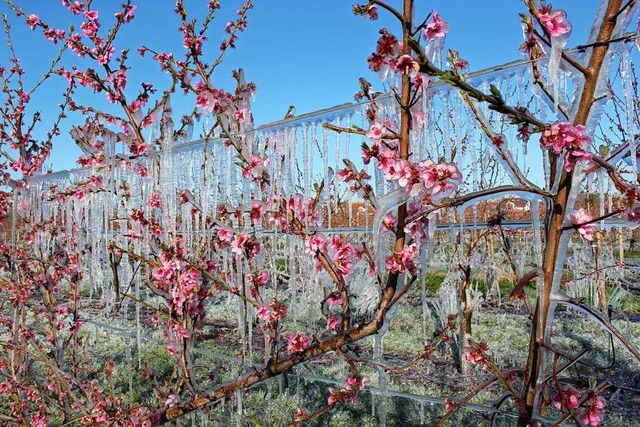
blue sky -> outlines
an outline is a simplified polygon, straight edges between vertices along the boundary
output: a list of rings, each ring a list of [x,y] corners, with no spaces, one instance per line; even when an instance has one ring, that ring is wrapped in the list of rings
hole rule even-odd
[[[375,85],[378,79],[367,68],[366,58],[374,50],[379,29],[384,27],[397,34],[398,24],[381,9],[379,20],[374,22],[351,15],[352,0],[254,0],[255,8],[250,12],[248,29],[240,36],[236,50],[230,53],[218,71],[216,83],[230,90],[230,70],[243,67],[247,78],[257,84],[258,92],[253,106],[256,123],[260,124],[282,119],[289,105],[295,105],[297,115],[351,101],[358,90],[358,77],[365,76]],[[416,12],[423,17],[435,8],[450,25],[447,47],[457,49],[470,63],[471,71],[522,58],[517,49],[522,40],[518,13],[525,11],[522,2],[515,0],[416,0]],[[156,49],[179,52],[181,43],[178,20],[172,12],[173,2],[169,0],[137,0],[136,20],[125,29],[123,43],[133,51],[131,56],[135,58],[135,48],[143,44]],[[27,71],[41,69],[55,53],[41,35],[29,31],[19,25],[14,25],[15,43]],[[569,46],[584,43],[599,0],[567,0],[554,2],[554,6],[564,8],[574,27]],[[27,11],[39,14],[41,18],[65,29],[70,16],[56,0],[18,1]],[[140,80],[151,81],[161,86],[163,79],[153,61],[133,58],[132,64],[135,68],[130,77],[130,84]],[[77,153],[64,133],[55,148],[51,161],[54,169],[71,168]],[[64,82],[54,79],[43,89],[37,105],[46,114],[57,106]],[[238,0],[221,0],[223,7],[211,37],[209,52],[216,53],[221,29],[237,9]],[[102,16],[113,14],[114,0],[94,0],[94,9],[109,8]],[[197,0],[185,3],[198,15]],[[0,46],[0,60],[6,61],[6,46]],[[389,0],[390,4],[401,5],[401,0]]]

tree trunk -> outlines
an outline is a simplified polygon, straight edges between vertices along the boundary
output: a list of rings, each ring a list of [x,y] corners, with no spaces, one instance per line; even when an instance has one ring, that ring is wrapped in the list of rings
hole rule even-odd
[[[548,322],[553,309],[551,297],[556,271],[560,272],[563,266],[558,260],[560,244],[562,237],[562,229],[572,185],[572,172],[562,171],[557,194],[552,199],[547,210],[547,220],[546,243],[542,266],[542,289],[538,289],[530,336],[529,352],[523,385],[518,426],[524,427],[530,424],[537,412],[536,406],[540,395],[540,389],[545,373],[545,353],[543,345],[547,338],[546,331],[551,326]],[[603,44],[594,47],[587,67],[584,86],[580,97],[576,115],[573,121],[574,125],[586,124],[591,109],[598,80],[609,45],[608,41],[611,37],[621,10],[623,0],[609,0],[606,11],[598,32],[597,41]],[[555,159],[552,155],[551,164],[551,180],[555,175]]]

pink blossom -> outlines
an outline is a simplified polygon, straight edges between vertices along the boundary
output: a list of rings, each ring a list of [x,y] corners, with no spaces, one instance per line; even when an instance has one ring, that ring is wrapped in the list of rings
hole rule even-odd
[[[625,220],[627,226],[634,228],[640,225],[640,204],[636,204],[625,211]]]
[[[196,98],[196,106],[203,109],[204,111],[211,112],[213,111],[216,105],[216,101],[210,91],[205,91],[199,93]]]
[[[182,313],[182,306],[185,301],[186,303],[186,298],[179,286],[173,286],[171,292],[171,301],[173,306],[176,311],[180,314]]]
[[[231,241],[233,237],[233,231],[231,228],[225,227],[220,227],[217,232],[217,237],[222,241],[231,242]]]
[[[387,214],[383,219],[382,223],[384,227],[383,231],[392,230],[393,230],[396,220],[393,214]]]
[[[552,37],[559,37],[565,34],[570,33],[571,29],[571,24],[568,22],[566,14],[563,10],[552,10],[541,13],[539,18],[541,23],[550,35]]]
[[[323,235],[316,234],[309,237],[309,239],[305,241],[306,250],[305,252],[312,255],[318,252],[324,252],[326,248],[326,241]]]
[[[134,5],[129,7],[129,8],[122,12],[115,13],[114,16],[116,19],[120,20],[124,23],[129,23],[134,17],[134,11],[138,7]]]
[[[120,68],[116,73],[111,75],[110,77],[110,81],[114,86],[116,89],[120,90],[124,90],[126,86],[127,82],[127,73],[126,69],[122,68]]]
[[[571,149],[586,150],[592,142],[590,137],[584,133],[586,128],[582,125],[573,126],[571,122],[557,122],[544,130],[541,135],[540,143],[543,148],[552,149],[555,154],[561,154],[564,149]]]
[[[248,177],[252,175],[257,176],[259,171],[261,171],[263,166],[267,166],[269,163],[269,158],[267,157],[263,159],[251,154],[250,160],[246,166],[242,170],[242,174],[244,177]]]
[[[181,273],[179,282],[182,289],[185,294],[191,295],[195,293],[199,288],[201,278],[200,273],[196,268],[188,267]]]
[[[0,393],[3,394],[7,392],[11,387],[10,383],[6,382],[4,382],[0,384]]]
[[[30,426],[33,427],[47,427],[47,423],[46,418],[42,416],[39,413],[34,415],[31,418]]]
[[[389,271],[400,274],[407,271],[411,274],[415,274],[416,267],[414,261],[418,248],[416,243],[412,243],[411,245],[407,245],[398,253],[396,253],[388,257],[386,261],[386,266]]]
[[[386,265],[386,269],[393,273],[399,274],[403,272],[404,271],[404,267],[401,262],[397,254],[394,254],[387,257],[385,267]]]
[[[331,406],[335,405],[335,403],[337,403],[339,396],[339,392],[336,392],[333,388],[329,388],[330,395],[327,401],[328,405]]]
[[[333,293],[327,297],[327,301],[329,305],[329,307],[333,307],[342,303],[342,297],[336,292],[334,293]]]
[[[64,38],[64,30],[52,28],[50,27],[45,30],[44,35],[46,39],[55,44],[57,44],[58,40],[59,39]]]
[[[445,410],[447,414],[457,407],[457,403],[453,400],[447,397],[446,399],[445,397]]]
[[[601,420],[601,411],[606,405],[606,400],[601,396],[597,396],[592,393],[588,400],[584,403],[584,407],[581,411],[580,415],[581,419],[585,425],[597,426]]]
[[[263,285],[267,284],[269,280],[269,275],[266,270],[260,270],[258,274],[255,277],[255,283],[262,286]]]
[[[383,174],[391,176],[394,172],[392,170],[396,163],[396,159],[398,158],[397,154],[395,151],[385,147],[379,152],[378,159],[377,168],[382,170]]]
[[[378,19],[378,15],[377,6],[372,4],[364,5],[359,5],[357,4],[353,6],[354,14],[368,17],[370,20],[374,21]]]
[[[266,305],[262,305],[256,310],[256,315],[259,319],[264,320],[269,320],[271,311],[269,309]]]
[[[374,142],[371,147],[367,147],[364,143],[361,149],[362,155],[362,157],[364,162],[367,166],[370,162],[371,158],[376,157],[378,156],[380,147],[378,143]]]
[[[577,409],[579,405],[580,394],[578,390],[572,386],[564,386],[561,390],[552,401],[552,406],[556,409],[560,411],[564,411],[568,408],[573,409]]]
[[[584,240],[591,241],[593,238],[593,234],[596,228],[595,224],[589,222],[593,219],[583,208],[579,208],[581,209],[576,210],[573,215],[569,215],[569,219],[571,223],[575,225],[579,233]]]
[[[252,201],[250,207],[250,219],[252,222],[256,222],[260,220],[263,211],[264,205],[262,202],[256,201]]]
[[[302,409],[298,408],[296,411],[296,415],[294,421],[296,422],[300,422],[305,415],[304,411]]]
[[[82,189],[77,189],[75,192],[74,196],[79,200],[82,201],[86,199],[86,191]]]
[[[250,116],[250,112],[247,108],[243,108],[241,109],[235,110],[233,114],[235,120],[240,124],[244,123]]]
[[[351,169],[345,168],[346,169],[341,169],[337,172],[336,176],[340,181],[347,182],[347,183],[355,179],[355,174]]]
[[[269,306],[272,311],[270,314],[270,320],[283,320],[286,316],[288,309],[288,305],[280,303],[276,298],[269,303]]]
[[[90,178],[91,187],[92,185],[94,188],[98,188],[102,186],[103,180],[103,176],[93,175]]]
[[[232,252],[239,254],[243,254],[242,253],[247,244],[249,240],[249,236],[245,233],[240,233],[240,234],[235,236],[235,237],[231,243]]]
[[[340,321],[340,316],[331,314],[329,314],[328,316],[327,314],[326,325],[326,329],[330,331],[334,331],[338,328]]]
[[[31,14],[26,19],[26,23],[30,26],[31,30],[34,30],[36,26],[39,22],[40,20],[38,16],[39,15]]]
[[[81,24],[81,29],[83,33],[86,37],[92,38],[96,36],[98,30],[98,26],[97,22],[93,21],[86,21]]]
[[[580,150],[576,150],[572,149],[565,152],[564,163],[564,167],[567,172],[572,171],[575,166],[577,162],[586,162],[591,161],[593,157],[592,153],[586,151]]]
[[[416,74],[419,70],[419,64],[409,55],[401,55],[395,62],[394,67],[397,72],[401,72],[407,74]]]
[[[372,53],[367,60],[369,65],[369,67],[372,71],[376,72],[381,79],[386,79],[387,74],[389,69],[388,64],[389,66],[389,61],[383,56],[378,53]]]
[[[462,176],[456,164],[452,162],[436,164],[428,159],[427,161],[419,163],[418,167],[425,186],[432,200],[437,202],[440,199],[451,196],[460,184],[462,180]]]
[[[93,10],[91,11],[85,11],[84,14],[85,18],[91,21],[95,21],[97,20],[99,15],[97,11]]]
[[[160,209],[162,208],[162,204],[159,197],[157,193],[153,192],[148,198],[147,203],[148,206],[153,208]]]
[[[369,139],[375,142],[377,142],[381,141],[384,135],[385,135],[386,129],[380,122],[376,121],[374,121],[370,126],[370,127],[366,135]]]
[[[345,388],[349,390],[357,387],[360,388],[359,383],[360,385],[360,382],[358,378],[351,376],[352,377],[348,377],[345,383]]]
[[[432,21],[425,27],[424,34],[425,39],[430,41],[437,38],[444,38],[449,30],[448,23],[442,19],[437,11],[432,11]]]
[[[81,38],[83,38],[79,35],[81,34],[75,33],[71,35],[70,35],[67,40],[67,46],[75,53],[79,56],[79,57],[84,58],[86,54],[85,53],[83,49],[84,47],[81,42]]]
[[[79,1],[75,0],[73,4],[70,5],[69,6],[67,2],[68,8],[68,10],[75,15],[79,15],[84,9],[84,5]]]
[[[287,348],[290,353],[296,353],[304,351],[309,345],[309,340],[306,336],[299,333],[294,333],[289,339],[288,343]]]
[[[345,388],[348,390],[363,390],[365,386],[368,382],[368,378],[364,378],[364,377],[359,378],[354,376],[349,376],[351,377],[348,377],[345,384]]]
[[[416,182],[419,177],[419,171],[408,160],[401,159],[396,162],[392,169],[390,169],[390,180],[397,181],[398,185],[402,187],[407,189],[407,191],[411,191],[413,186]]]
[[[147,145],[145,143],[141,143],[139,144],[132,144],[129,146],[129,150],[132,154],[136,156],[140,156],[146,153],[147,149]]]
[[[189,332],[177,324],[175,324],[171,326],[171,330],[181,339],[187,338],[189,336]]]
[[[165,347],[168,352],[171,356],[174,356],[176,353],[176,347],[173,345],[168,345]]]
[[[165,407],[170,407],[178,402],[178,399],[176,395],[175,394],[171,394],[167,399],[165,403]]]
[[[333,236],[331,240],[331,248],[332,250],[331,259],[338,273],[339,273],[343,276],[347,276],[352,272],[354,264],[354,255],[356,255],[356,251],[353,245],[349,242],[345,242],[341,236]]]
[[[478,365],[482,367],[485,371],[489,369],[489,367],[485,353],[488,349],[487,344],[483,342],[478,345],[477,351],[471,347],[467,347],[464,349],[464,353],[468,362],[474,365]]]

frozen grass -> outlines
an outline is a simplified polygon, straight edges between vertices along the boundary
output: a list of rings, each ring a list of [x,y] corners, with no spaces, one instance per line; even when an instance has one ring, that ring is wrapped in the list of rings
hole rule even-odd
[[[88,323],[83,336],[91,366],[98,373],[107,359],[114,359],[117,367],[114,376],[116,386],[129,402],[143,402],[153,399],[148,380],[141,378],[137,365],[139,350],[141,359],[160,381],[171,377],[171,358],[161,341],[160,332],[146,330],[142,347],[138,350],[131,326],[125,322],[111,321],[108,328]],[[311,411],[327,400],[329,384],[310,384],[293,373],[286,377],[279,377],[251,390],[243,399],[243,424],[253,426],[280,426],[291,422],[298,407]],[[609,335],[581,314],[560,310],[556,322],[556,334],[551,343],[566,353],[575,354],[585,348],[589,350],[584,365],[578,366],[581,376],[625,376],[629,378],[640,374],[640,367],[616,344],[615,348],[616,364],[604,373],[593,367],[607,367],[612,361]],[[473,339],[487,343],[496,364],[504,368],[524,365],[528,343],[528,318],[524,315],[501,312],[476,312],[473,317]],[[439,323],[435,316],[427,316],[426,333],[423,333],[423,316],[421,307],[404,303],[398,309],[382,342],[387,360],[409,359],[421,353],[425,343],[430,341],[439,331]],[[330,411],[317,425],[351,426],[356,419],[361,426],[377,425],[379,398],[364,394],[356,404]],[[423,421],[428,425],[444,412],[441,407],[434,407],[405,399],[387,399],[387,425],[412,425]],[[446,397],[460,397],[468,391],[455,396],[451,388],[427,380],[431,375],[442,374],[440,366],[430,364],[421,367],[425,382],[389,374],[389,389],[421,396]],[[205,387],[233,379],[240,371],[239,363],[198,352],[196,362]],[[220,334],[221,342],[214,339],[200,343],[197,349],[234,358],[238,356],[239,340],[234,328]],[[335,363],[335,356],[322,362],[312,362],[298,371],[303,375],[321,376],[334,379],[340,386],[348,373],[341,363]],[[211,310],[212,317],[225,324],[238,322],[238,303],[223,301]],[[213,415],[223,424],[235,423],[236,411],[235,397],[213,407]],[[614,325],[633,342],[637,343],[640,336],[640,324],[620,319],[613,320]],[[632,427],[640,424],[625,416],[607,413],[604,425]],[[464,411],[451,425],[475,424],[478,414]],[[450,347],[441,346],[433,356],[453,364]],[[370,378],[372,387],[378,387],[378,373],[374,367],[362,367],[362,373]],[[483,392],[472,403],[484,404],[496,397],[490,392]],[[364,354],[370,354],[372,343],[371,338],[362,343]],[[285,330],[301,329],[301,324],[285,323]],[[505,419],[497,425],[509,425],[513,420]],[[473,376],[481,376],[485,373],[474,369]],[[252,360],[258,363],[258,355]],[[411,418],[405,414],[411,410]],[[216,380],[205,380],[210,376]]]

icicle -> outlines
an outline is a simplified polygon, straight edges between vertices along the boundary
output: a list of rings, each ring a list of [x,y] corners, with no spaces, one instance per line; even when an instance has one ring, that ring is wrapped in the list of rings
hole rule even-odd
[[[442,68],[442,54],[444,47],[445,41],[445,37],[436,37],[428,42],[425,51],[426,56],[428,60],[438,68]]]
[[[598,191],[599,209],[599,213],[598,211],[599,216],[604,216],[605,212],[605,178],[604,171],[600,168],[597,172],[597,185]],[[600,224],[603,225],[605,224]]]
[[[348,215],[348,225],[349,227],[353,226],[353,195],[351,191],[348,191],[347,201]],[[346,132],[345,139],[345,158],[348,159],[350,158],[350,144],[351,134]],[[345,120],[345,128],[351,128],[351,116],[347,116]]]
[[[165,230],[170,233],[175,232],[175,222],[177,209],[176,206],[176,196],[174,182],[174,160],[172,139],[170,137],[162,138],[162,151],[160,155],[159,188],[158,195],[162,204],[162,223]]]
[[[131,393],[133,389],[133,377],[134,379],[132,364],[131,347],[132,347],[129,343],[129,337],[125,338],[126,348],[125,352],[126,366],[128,381],[129,392]]]
[[[377,367],[378,375],[378,379],[380,394],[380,399],[378,409],[378,426],[382,427],[386,427],[387,409],[387,374],[385,369],[381,366]],[[382,361],[382,343],[383,333],[379,333],[374,336],[373,359],[380,364]]]
[[[287,185],[286,190],[288,194],[292,194],[296,192],[295,182],[296,166],[296,149],[297,145],[296,130],[295,126],[285,130],[285,141],[287,153],[286,154],[285,169],[285,178]]]
[[[597,11],[596,12],[593,23],[591,27],[590,33],[588,39],[587,44],[591,44],[596,42],[599,31],[601,24],[606,12],[608,1],[606,0],[601,0]]]
[[[443,113],[445,118],[443,125],[443,134],[444,139],[443,143],[444,153],[444,157],[447,161],[451,161],[452,157],[452,150],[451,137],[453,133],[452,126],[452,121],[450,117],[449,117],[451,109],[451,92],[447,91],[441,98],[442,106]]]
[[[625,118],[625,132],[629,145],[629,157],[627,162],[632,168],[633,176],[637,176],[638,172],[638,159],[636,139],[634,136],[634,116],[632,112],[634,111],[634,96],[635,92],[633,86],[635,84],[632,69],[633,64],[629,50],[625,44],[620,44],[619,48],[621,60],[620,61],[620,77],[622,82],[623,90],[622,96],[624,104]]]
[[[235,151],[231,146],[226,148],[227,152],[228,170],[228,184],[227,188],[228,194],[228,201],[232,203],[237,203],[238,199],[238,176],[239,168],[235,164]]]
[[[290,309],[293,314],[294,323],[296,323],[300,320],[296,309],[296,305],[297,301],[296,297],[298,289],[297,288],[297,267],[296,263],[297,259],[296,254],[296,243],[297,239],[294,239],[291,235],[287,235],[287,247],[289,250],[288,258],[289,262],[289,280],[288,287],[291,293],[290,298]]]
[[[237,427],[242,427],[243,423],[242,424],[243,414],[243,390],[237,390],[236,393],[236,403],[237,401],[236,419]]]
[[[18,201],[20,197],[20,190],[14,187],[13,190],[12,214],[11,227],[11,246],[15,248],[16,240],[17,221],[18,211]]]
[[[541,227],[539,213],[539,203],[537,199],[530,199],[530,206],[532,222],[533,234],[533,241],[534,251],[536,263],[536,268],[542,265],[543,254],[542,245]]]
[[[605,106],[609,100],[608,93],[609,93],[608,86],[610,79],[610,73],[613,55],[613,49],[609,49],[603,61],[594,93],[594,99],[596,100],[591,108],[586,125],[587,131],[590,135],[594,133]],[[640,2],[634,2],[626,8],[624,12],[617,22],[611,38],[615,39],[622,36],[629,24],[637,19],[640,11]],[[623,41],[618,44],[618,50],[624,52],[629,50]],[[623,85],[626,80],[623,78]]]
[[[302,164],[303,168],[302,173],[302,182],[305,193],[304,194],[306,200],[311,196],[311,180],[309,160],[309,153],[310,147],[309,134],[308,123],[303,123],[301,132],[302,136]]]
[[[142,330],[140,316],[140,312],[141,304],[136,302],[136,337],[137,347],[138,365],[138,369],[142,369]],[[140,274],[137,274],[135,280],[135,286],[134,290],[136,301],[140,301],[142,300],[140,293],[141,282],[142,282]]]
[[[247,322],[246,303],[242,298],[237,298],[239,320],[238,325],[241,337],[241,369],[245,367],[247,360],[247,336],[246,332],[247,328]],[[236,256],[235,263],[238,269],[235,276],[235,287],[243,293],[246,293],[246,286],[244,278],[246,265],[242,261],[239,256]]]
[[[329,130],[323,127],[321,133],[322,131],[322,150],[321,154],[323,163],[323,167],[322,172],[324,176],[325,187],[325,191],[328,195],[329,189],[329,184],[328,180],[329,176],[329,144],[328,140],[329,134]],[[327,226],[331,228],[331,197],[325,197],[326,201],[327,222]]]
[[[638,50],[640,51],[640,37],[636,37],[635,44]],[[640,19],[638,19],[637,24],[636,30],[636,34],[640,34]]]
[[[425,247],[425,245],[422,245],[420,250],[421,270],[420,279],[420,283],[422,318],[422,332],[425,337],[427,333],[427,318],[428,308],[427,301],[426,284],[428,271],[427,258],[427,253],[429,248]],[[428,243],[431,247],[432,243],[433,242],[429,241]]]
[[[373,225],[373,241],[376,257],[376,267],[378,275],[381,277],[385,268],[385,254],[386,252],[383,248],[383,240],[381,236],[384,218],[392,209],[396,208],[404,203],[408,200],[409,195],[404,188],[401,187],[388,194],[378,199],[378,204],[374,218]]]
[[[316,161],[315,159],[316,155],[316,151],[319,149],[317,137],[317,123],[311,123],[311,129],[309,133],[309,138],[308,143],[310,147],[309,156],[309,165],[308,163],[309,170],[309,174],[310,180],[314,180],[315,176],[314,171],[316,166]]]

